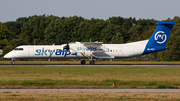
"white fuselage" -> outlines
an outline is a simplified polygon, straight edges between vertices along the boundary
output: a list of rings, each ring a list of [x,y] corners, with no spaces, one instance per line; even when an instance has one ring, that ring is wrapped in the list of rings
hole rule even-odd
[[[63,48],[65,45],[25,45],[19,46],[14,50],[13,50],[4,56],[4,58],[23,59],[49,59],[56,58],[60,59],[65,58],[86,58],[91,56],[94,58],[125,58],[142,55],[148,41],[149,40],[143,40],[145,41],[141,41],[124,44],[103,44],[97,47],[93,46],[84,46],[83,44],[77,43],[69,44],[70,48],[70,52],[63,49]]]

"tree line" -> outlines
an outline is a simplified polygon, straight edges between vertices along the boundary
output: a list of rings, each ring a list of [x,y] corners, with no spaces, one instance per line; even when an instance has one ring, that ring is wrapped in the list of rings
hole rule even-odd
[[[100,41],[104,43],[115,44],[127,43],[137,41],[149,39],[157,27],[156,22],[160,22],[153,19],[140,19],[136,20],[135,18],[129,17],[131,18],[115,17],[111,17],[106,20],[90,18],[92,19],[86,19],[82,17],[75,16],[65,17],[59,17],[52,15],[35,15],[33,16],[25,17],[21,17],[14,21],[10,21],[3,23],[0,22],[0,46],[7,46],[4,50],[3,55],[20,45],[47,45],[58,44],[58,43],[62,44],[66,43],[66,38],[71,42],[79,41],[84,42],[94,41]],[[180,17],[176,16],[172,19],[169,18],[161,21],[177,22],[173,29],[167,45],[169,49],[164,51],[152,54],[152,56],[159,55],[161,60],[176,61],[180,60],[180,49],[179,51],[180,45]]]

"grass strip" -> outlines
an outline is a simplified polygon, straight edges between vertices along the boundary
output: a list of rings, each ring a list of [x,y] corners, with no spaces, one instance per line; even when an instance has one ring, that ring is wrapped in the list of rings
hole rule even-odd
[[[70,66],[66,67],[50,66],[1,66],[0,69],[0,86],[62,86],[66,85],[71,86],[98,86],[106,88],[112,88],[113,82],[115,82],[117,88],[124,88],[122,87],[128,88],[126,87],[135,88],[179,88],[180,86],[180,68],[178,67],[134,67],[130,66],[116,67],[102,67],[96,66],[92,67],[84,66]]]
[[[5,101],[53,101],[51,100],[56,101],[145,101],[179,101],[180,99],[180,93],[98,93],[84,92],[74,93],[67,92],[59,93],[55,92],[57,93],[0,93],[0,100]]]
[[[5,85],[14,86],[65,86],[63,85],[70,86],[80,85],[83,86],[102,86],[104,88],[111,88],[114,81],[116,83],[116,87],[119,88],[121,88],[121,86],[126,86],[136,88],[136,86],[141,87],[141,86],[143,87],[145,86],[147,88],[153,87],[158,88],[177,88],[177,86],[180,86],[180,85],[173,85],[173,84],[162,81],[148,81],[150,82],[142,81],[127,81],[111,80],[105,80],[96,82],[94,81],[85,81],[69,80],[56,80],[46,79],[43,79],[39,80],[14,80],[4,81],[0,81],[0,86],[7,86]]]

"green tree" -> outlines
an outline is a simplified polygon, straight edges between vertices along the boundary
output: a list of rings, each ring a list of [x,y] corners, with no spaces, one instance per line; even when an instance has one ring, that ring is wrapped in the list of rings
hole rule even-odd
[[[135,18],[129,17],[131,18],[124,18],[119,16],[117,17],[111,17],[106,21],[108,21],[113,24],[120,26],[121,26],[126,30],[128,31],[133,25],[136,25],[136,21]]]
[[[161,58],[161,60],[175,61],[179,61],[180,59],[180,50],[179,52],[180,48],[180,23],[177,23],[173,28],[173,29],[167,44],[168,49],[164,51],[160,52],[159,53],[159,54]]]
[[[33,16],[28,17],[28,22],[24,22],[23,25],[24,26],[20,28],[22,29],[21,39],[25,39],[26,43],[29,44],[34,44],[35,40],[37,44],[45,44],[44,40],[45,38],[45,32],[44,32],[45,30],[48,26],[51,21],[52,20],[57,18],[59,18],[51,15],[49,16],[44,15],[40,15],[40,16],[35,15]]]
[[[13,33],[12,35],[11,31],[9,31],[5,25],[1,24],[1,21],[0,24],[0,46],[4,46],[8,43],[7,42],[13,38]]]

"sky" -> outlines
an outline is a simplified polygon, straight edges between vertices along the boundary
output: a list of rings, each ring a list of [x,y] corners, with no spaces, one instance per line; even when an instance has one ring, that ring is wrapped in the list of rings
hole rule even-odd
[[[165,20],[169,18],[173,19],[175,15],[176,16],[180,16],[180,0],[1,0],[0,5],[0,22],[15,21],[20,17],[27,17],[35,15],[42,15],[44,14],[49,15],[53,14],[52,15],[60,17],[64,16],[67,17],[77,15],[75,16],[80,16],[86,19],[90,19],[92,18],[99,19],[103,19],[105,20],[109,18],[114,16],[116,17],[120,16],[126,18],[132,17],[133,19],[135,16],[136,20],[140,19],[153,19],[161,21],[161,20]]]

